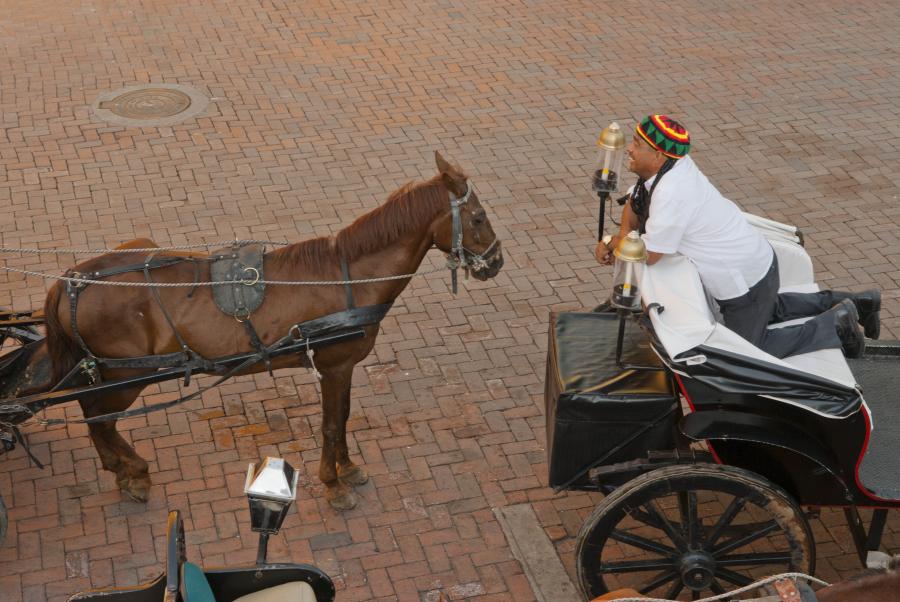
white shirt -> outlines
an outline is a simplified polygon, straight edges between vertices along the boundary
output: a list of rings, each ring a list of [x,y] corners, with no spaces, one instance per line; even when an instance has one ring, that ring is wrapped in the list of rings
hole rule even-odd
[[[642,237],[649,251],[665,254],[680,253],[694,263],[705,288],[716,300],[726,300],[741,296],[764,277],[773,261],[773,250],[761,233],[749,224],[735,204],[721,195],[697,167],[688,155],[677,161],[663,177],[653,193],[645,233]],[[649,190],[656,176],[644,183]]]

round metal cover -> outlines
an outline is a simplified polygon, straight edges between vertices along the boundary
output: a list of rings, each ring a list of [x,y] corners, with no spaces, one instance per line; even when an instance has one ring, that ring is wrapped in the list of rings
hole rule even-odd
[[[174,124],[199,114],[208,106],[209,99],[195,90],[186,86],[163,84],[147,84],[139,86],[134,86],[103,94],[93,104],[94,113],[102,120],[119,125],[138,126],[160,126]]]
[[[153,119],[170,117],[186,110],[191,104],[191,97],[181,91],[170,89],[148,89],[144,88],[122,94],[110,101],[104,101],[100,103],[99,108],[106,109],[119,116],[134,119]]]

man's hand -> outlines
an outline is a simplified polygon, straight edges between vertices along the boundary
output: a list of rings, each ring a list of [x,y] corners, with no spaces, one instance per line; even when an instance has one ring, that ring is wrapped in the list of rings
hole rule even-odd
[[[613,253],[607,246],[604,242],[598,242],[595,251],[595,257],[598,262],[602,265],[611,265],[613,262]]]

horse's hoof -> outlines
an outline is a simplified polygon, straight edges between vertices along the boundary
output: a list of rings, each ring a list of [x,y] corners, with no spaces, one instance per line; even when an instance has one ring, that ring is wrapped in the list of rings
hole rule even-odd
[[[356,465],[352,465],[347,469],[342,470],[339,466],[338,471],[339,479],[346,484],[354,486],[362,485],[368,482],[369,477],[366,471],[362,468]]]
[[[133,501],[141,503],[146,503],[149,498],[149,492],[151,484],[149,479],[126,479],[118,482],[122,493]]]
[[[340,512],[354,508],[358,502],[358,496],[348,487],[339,484],[339,485],[330,486],[326,487],[326,499],[333,509]]]

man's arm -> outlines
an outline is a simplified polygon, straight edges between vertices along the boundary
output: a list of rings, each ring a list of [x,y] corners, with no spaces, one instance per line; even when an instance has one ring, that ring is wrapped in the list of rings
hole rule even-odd
[[[599,242],[595,250],[595,256],[598,262],[602,264],[608,264],[612,263],[612,252],[618,245],[621,240],[626,237],[630,231],[638,229],[639,225],[639,221],[636,215],[631,208],[631,201],[630,198],[623,208],[619,233],[613,236],[608,245]]]

